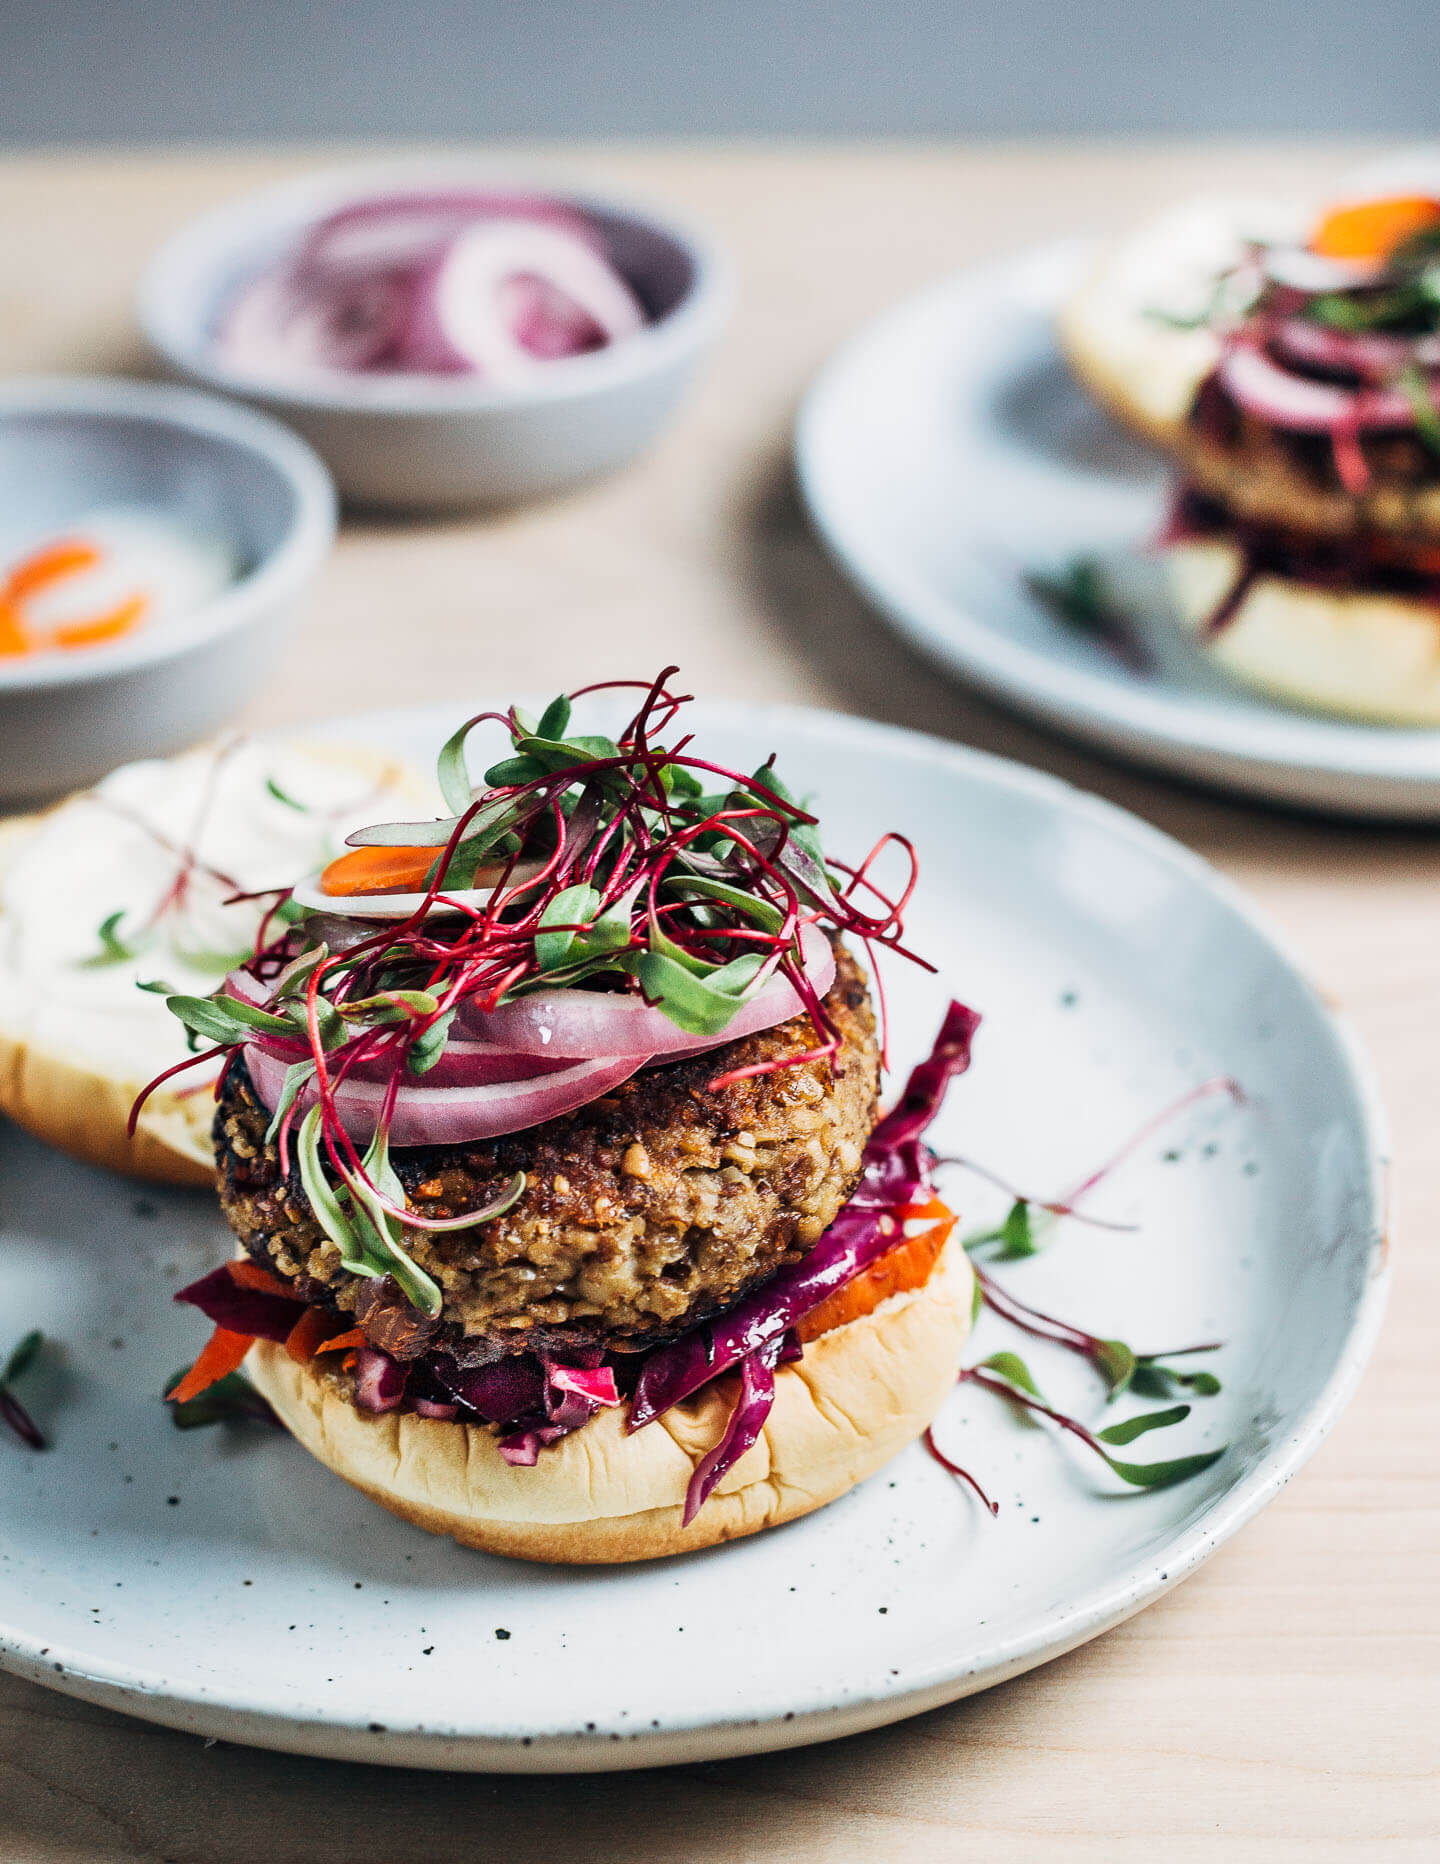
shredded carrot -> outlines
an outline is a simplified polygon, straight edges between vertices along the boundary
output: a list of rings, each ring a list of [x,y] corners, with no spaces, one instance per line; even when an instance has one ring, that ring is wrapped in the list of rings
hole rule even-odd
[[[101,561],[101,553],[95,545],[82,539],[67,539],[44,545],[14,565],[7,576],[0,598],[19,605],[33,594],[71,575],[97,566]]]
[[[353,1370],[358,1361],[358,1352],[354,1350],[348,1351],[345,1358],[342,1362],[342,1370],[347,1371]]]
[[[307,1364],[321,1348],[327,1329],[331,1324],[331,1316],[322,1308],[311,1306],[304,1309],[285,1340],[286,1352],[298,1363]]]
[[[9,602],[0,597],[0,657],[24,654],[31,650],[32,644],[25,630],[22,619],[17,609]]]
[[[800,1320],[796,1329],[801,1342],[810,1342],[824,1333],[870,1313],[888,1296],[922,1287],[931,1275],[958,1219],[936,1199],[930,1205],[908,1208],[916,1214],[928,1215],[943,1211],[943,1220],[914,1236],[904,1237]]]
[[[317,1352],[329,1352],[343,1350],[357,1349],[367,1344],[366,1336],[360,1328],[353,1328],[326,1341],[317,1348]],[[344,1364],[348,1367],[353,1357],[353,1352]]]
[[[269,1271],[248,1259],[234,1259],[227,1264],[231,1278],[240,1286],[259,1292],[281,1296],[288,1299],[297,1299],[294,1290]]]
[[[1312,251],[1333,259],[1384,263],[1406,239],[1440,222],[1440,201],[1426,196],[1403,196],[1337,207],[1323,216],[1310,239]]]
[[[64,650],[98,644],[118,638],[131,631],[143,617],[149,606],[149,597],[138,593],[109,611],[87,620],[64,625],[53,630],[49,637],[52,644]]]
[[[253,1342],[254,1336],[234,1332],[218,1326],[211,1338],[188,1372],[166,1396],[169,1401],[182,1403],[187,1402],[238,1369]]]
[[[394,891],[416,891],[422,889],[427,874],[438,857],[439,851],[433,848],[397,846],[393,847],[358,847],[343,854],[325,868],[320,879],[321,892],[339,896],[381,894]]]

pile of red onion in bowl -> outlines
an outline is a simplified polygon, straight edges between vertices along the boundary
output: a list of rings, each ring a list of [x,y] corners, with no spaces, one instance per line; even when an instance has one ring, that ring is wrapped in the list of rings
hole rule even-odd
[[[595,225],[573,206],[545,194],[484,188],[438,187],[378,195],[344,204],[306,228],[278,259],[244,282],[219,310],[213,338],[217,356],[233,369],[279,382],[327,374],[376,373],[474,377],[492,385],[522,384],[548,362],[589,353],[638,333],[648,319],[635,290],[613,261]]]
[[[707,1039],[688,1033],[636,993],[552,988],[517,997],[488,1012],[463,1003],[439,1061],[423,1075],[396,1087],[394,1053],[384,1047],[386,1032],[368,1028],[325,1058],[339,1120],[352,1139],[368,1143],[390,1102],[389,1138],[398,1148],[469,1143],[528,1128],[573,1110],[612,1090],[645,1066],[667,1064],[721,1047],[806,1013],[800,995],[784,976],[776,974],[744,1000],[723,1032]],[[298,1038],[260,1036],[243,1046],[247,1066],[259,1098],[272,1110],[280,1105],[289,1067],[311,1059],[311,1050]],[[829,940],[815,925],[802,928],[805,978],[821,999],[834,983],[835,959]],[[227,979],[227,994],[258,1009],[270,1004],[275,990],[242,966]],[[297,1112],[306,1111],[317,1099],[313,1082],[297,1096]]]

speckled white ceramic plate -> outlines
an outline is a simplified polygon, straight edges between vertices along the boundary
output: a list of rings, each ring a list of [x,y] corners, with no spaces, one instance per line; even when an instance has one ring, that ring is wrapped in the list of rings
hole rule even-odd
[[[1087,242],[1069,242],[955,274],[888,311],[853,338],[824,369],[806,399],[795,436],[798,474],[814,522],[840,564],[896,629],[950,672],[1049,726],[1140,764],[1284,803],[1364,816],[1427,820],[1440,817],[1440,731],[1353,723],[1287,708],[1228,680],[1181,631],[1170,615],[1160,575],[1142,554],[1163,520],[1169,466],[1160,454],[1122,431],[1071,377],[1054,337],[1054,312],[1091,255]],[[1081,554],[1102,560],[1152,664],[1142,673],[1060,622],[1026,589],[1024,571],[1054,571]]]
[[[58,1362],[27,1388],[55,1443],[42,1457],[0,1438],[0,1661],[65,1692],[180,1728],[299,1752],[446,1768],[568,1771],[719,1757],[841,1735],[910,1714],[1009,1677],[1107,1629],[1184,1577],[1275,1494],[1317,1445],[1356,1381],[1378,1323],[1383,1292],[1382,1137],[1362,1068],[1325,1009],[1248,907],[1202,863],[1150,828],[1049,778],[923,737],[823,714],[706,706],[705,739],[746,769],[779,746],[789,780],[821,797],[831,846],[861,850],[886,827],[904,828],[924,852],[911,935],[940,975],[889,967],[896,1056],[920,1056],[952,992],[985,1011],[973,1071],[952,1091],[936,1140],[1031,1188],[1062,1188],[1193,1083],[1220,1072],[1239,1077],[1249,1103],[1202,1102],[1158,1134],[1094,1201],[1097,1212],[1139,1221],[1134,1235],[1070,1228],[1053,1251],[1009,1271],[1019,1296],[1149,1350],[1219,1337],[1223,1392],[1158,1441],[1168,1455],[1229,1443],[1229,1453],[1198,1481],[1160,1494],[1120,1493],[1086,1455],[970,1387],[950,1400],[939,1430],[1002,1504],[994,1522],[917,1446],[850,1497],[806,1521],[725,1549],[621,1571],[531,1568],[465,1552],[392,1520],[263,1426],[178,1434],[155,1398],[166,1376],[196,1351],[204,1327],[167,1295],[227,1253],[226,1231],[207,1194],[159,1194],[71,1164],[11,1131],[0,1133],[0,1335],[39,1325],[60,1343]],[[378,716],[347,729],[417,758],[431,754],[453,719],[434,713]],[[1031,1365],[1053,1396],[1098,1418],[1102,1392],[1082,1364],[1032,1342]],[[953,1187],[969,1219],[995,1215],[995,1196],[968,1179]],[[975,1351],[1017,1343],[986,1316]]]

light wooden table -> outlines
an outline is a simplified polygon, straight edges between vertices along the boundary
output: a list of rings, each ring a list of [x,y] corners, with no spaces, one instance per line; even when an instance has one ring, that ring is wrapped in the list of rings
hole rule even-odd
[[[580,681],[677,659],[698,691],[796,699],[866,713],[1011,754],[1113,797],[1195,846],[1263,900],[1358,1025],[1378,1064],[1398,1140],[1398,1249],[1390,1322],[1363,1390],[1331,1440],[1294,1486],[1188,1584],[1101,1641],[990,1694],[871,1735],[775,1757],[636,1775],[539,1780],[428,1776],[273,1756],[161,1731],[0,1676],[0,1864],[128,1858],[182,1864],[403,1864],[465,1858],[721,1864],[750,1859],[842,1864],[861,1859],[1282,1860],[1440,1859],[1440,1242],[1440,1078],[1440,836],[1335,826],[1228,803],[1101,765],[949,688],[895,644],[830,570],[798,514],[783,459],[796,394],[838,339],[887,302],[957,263],[1083,224],[1112,225],[1194,188],[1313,186],[1350,156],[1340,148],[1088,145],[576,148],[569,165],[669,199],[708,222],[740,261],[741,309],[716,364],[669,434],[642,465],[590,491],[505,518],[350,527],[255,718],[284,722],[371,705]],[[53,156],[0,163],[0,368],[80,370],[138,366],[129,297],[144,256],[171,227],[211,202],[304,164],[296,155]]]

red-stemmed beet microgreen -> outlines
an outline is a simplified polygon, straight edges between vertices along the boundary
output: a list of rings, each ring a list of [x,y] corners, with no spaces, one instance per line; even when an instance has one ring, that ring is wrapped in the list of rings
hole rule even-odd
[[[401,1084],[438,1062],[462,1000],[484,1011],[536,989],[581,984],[635,994],[698,1039],[721,1037],[743,1003],[777,974],[788,980],[814,1025],[816,1042],[801,1052],[717,1075],[711,1087],[837,1055],[841,1035],[805,971],[802,937],[808,926],[851,934],[876,952],[916,957],[903,946],[903,914],[915,881],[915,854],[903,837],[887,836],[856,866],[826,857],[815,816],[794,799],[770,761],[748,774],[693,755],[690,735],[671,731],[690,696],[671,690],[672,666],[651,682],[605,682],[640,694],[637,712],[616,739],[571,731],[572,701],[595,687],[555,699],[536,720],[513,708],[469,718],[441,748],[436,774],[449,816],[428,822],[379,824],[349,836],[352,847],[417,847],[436,851],[421,897],[409,917],[379,923],[332,911],[294,918],[288,890],[277,889],[247,969],[271,994],[262,1004],[239,1003],[229,992],[167,1000],[194,1039],[231,1051],[262,1035],[291,1055],[286,1104],[274,1110],[271,1129],[285,1156],[302,1094],[314,1100],[295,1146],[308,1189],[330,1181],[316,1214],[356,1273],[392,1273],[420,1308],[436,1312],[439,1290],[405,1253],[403,1230],[458,1228],[489,1220],[518,1196],[454,1219],[425,1219],[408,1210],[385,1153],[387,1117],[363,1159],[338,1116],[335,1093],[359,1064],[388,1066],[387,1110]],[[473,788],[466,759],[471,735],[484,725],[501,727],[511,747]],[[876,862],[895,852],[905,865],[896,886],[878,880]]]
[[[1154,1490],[1169,1487],[1197,1476],[1214,1465],[1225,1453],[1225,1447],[1154,1463],[1133,1463],[1113,1457],[1108,1446],[1123,1447],[1141,1435],[1178,1424],[1190,1416],[1190,1405],[1180,1404],[1159,1412],[1140,1414],[1095,1431],[1047,1402],[1022,1359],[1011,1353],[1001,1353],[961,1372],[961,1381],[971,1383],[1002,1398],[1031,1415],[1049,1420],[1097,1454],[1120,1480],[1133,1487]]]
[[[44,1346],[44,1335],[38,1330],[31,1330],[25,1334],[12,1350],[0,1372],[0,1418],[23,1444],[33,1450],[42,1451],[48,1447],[46,1439],[12,1388],[35,1363]]]

